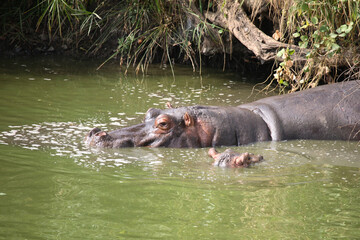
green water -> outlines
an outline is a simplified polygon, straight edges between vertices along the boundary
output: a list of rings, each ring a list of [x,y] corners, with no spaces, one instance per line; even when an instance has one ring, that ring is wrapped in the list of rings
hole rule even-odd
[[[200,104],[215,105],[236,105],[263,97],[263,95],[249,96],[254,85],[259,79],[207,69],[201,78],[188,67],[175,66],[175,80],[170,69],[159,69],[155,65],[146,76],[123,75],[116,64],[109,64],[99,71],[95,70],[99,62],[47,58],[35,59],[2,59],[0,63],[0,239],[272,239],[360,239],[360,144],[355,142],[329,141],[298,141],[257,143],[233,149],[264,155],[265,161],[248,169],[226,169],[213,167],[205,149],[169,149],[131,148],[115,150],[92,149],[83,145],[83,137],[94,125],[109,130],[140,122],[149,107],[163,108],[168,101],[177,106]]]

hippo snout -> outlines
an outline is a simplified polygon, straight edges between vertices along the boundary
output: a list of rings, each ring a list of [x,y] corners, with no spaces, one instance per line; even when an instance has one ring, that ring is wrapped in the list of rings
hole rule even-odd
[[[93,136],[97,133],[101,131],[101,129],[96,127],[97,128],[93,128],[88,134],[87,137],[89,138]]]
[[[85,138],[85,142],[87,145],[94,146],[98,146],[100,142],[101,142],[105,141],[108,136],[108,134],[100,129],[101,128],[94,128],[87,134]]]
[[[98,147],[113,148],[130,147],[134,147],[135,145],[133,140],[131,136],[122,135],[115,138],[108,133],[104,131],[103,131],[99,128],[94,128],[86,135],[85,139],[85,143],[90,146]]]

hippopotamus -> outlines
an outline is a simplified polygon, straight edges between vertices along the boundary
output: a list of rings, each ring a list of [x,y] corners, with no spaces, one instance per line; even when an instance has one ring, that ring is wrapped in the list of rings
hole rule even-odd
[[[130,147],[162,147],[185,148],[198,148],[222,146],[238,146],[260,141],[275,141],[297,139],[342,140],[360,140],[360,81],[348,81],[318,87],[289,94],[269,97],[245,104],[227,107],[209,106],[170,107],[163,110],[151,108],[147,111],[144,121],[136,125],[108,132],[95,128],[87,134],[86,143],[92,146],[113,148]]]
[[[264,160],[263,156],[250,153],[247,152],[243,153],[238,153],[230,149],[225,150],[223,153],[219,153],[214,149],[216,148],[210,148],[208,152],[209,156],[210,156],[215,159],[214,163],[213,164],[214,166],[225,167],[235,167],[244,168]]]

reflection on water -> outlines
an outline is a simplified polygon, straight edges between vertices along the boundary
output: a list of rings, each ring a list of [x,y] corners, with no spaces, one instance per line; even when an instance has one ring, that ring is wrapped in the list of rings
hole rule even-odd
[[[235,151],[256,153],[264,156],[265,161],[247,169],[234,169],[213,167],[205,149],[138,148],[108,149],[88,148],[83,142],[85,134],[94,127],[111,130],[141,122],[145,113],[149,107],[163,108],[168,101],[177,106],[198,104],[211,105],[235,105],[254,100],[265,95],[250,95],[254,85],[246,82],[252,80],[247,77],[207,70],[201,79],[189,69],[176,66],[176,79],[169,71],[153,68],[146,77],[123,76],[116,66],[109,64],[99,71],[95,71],[97,64],[93,62],[52,58],[35,60],[17,59],[0,62],[0,197],[0,239],[129,239],[133,238],[152,239],[300,239],[336,238],[355,239],[360,237],[360,145],[356,142],[299,140],[293,141],[256,143],[239,147],[232,147]]]

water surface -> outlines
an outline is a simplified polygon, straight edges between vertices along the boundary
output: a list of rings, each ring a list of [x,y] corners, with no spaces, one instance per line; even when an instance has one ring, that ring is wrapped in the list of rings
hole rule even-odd
[[[202,78],[190,68],[175,65],[175,79],[169,69],[161,69],[154,65],[146,75],[135,76],[131,73],[125,76],[116,64],[108,64],[99,71],[95,70],[99,62],[58,58],[18,58],[0,60],[0,239],[222,239],[331,239],[336,238],[353,239],[360,238],[360,147],[358,142],[332,141],[314,141],[306,140],[259,143],[233,148],[240,152],[247,151],[263,155],[266,161],[246,169],[227,169],[212,167],[206,149],[137,148],[115,149],[99,149],[89,148],[83,144],[84,135],[95,126],[110,130],[141,122],[147,109],[151,107],[164,108],[167,101],[176,106],[201,104],[208,105],[236,105],[264,97],[263,93],[251,95],[254,84],[262,80],[249,75],[245,76],[206,69]]]

